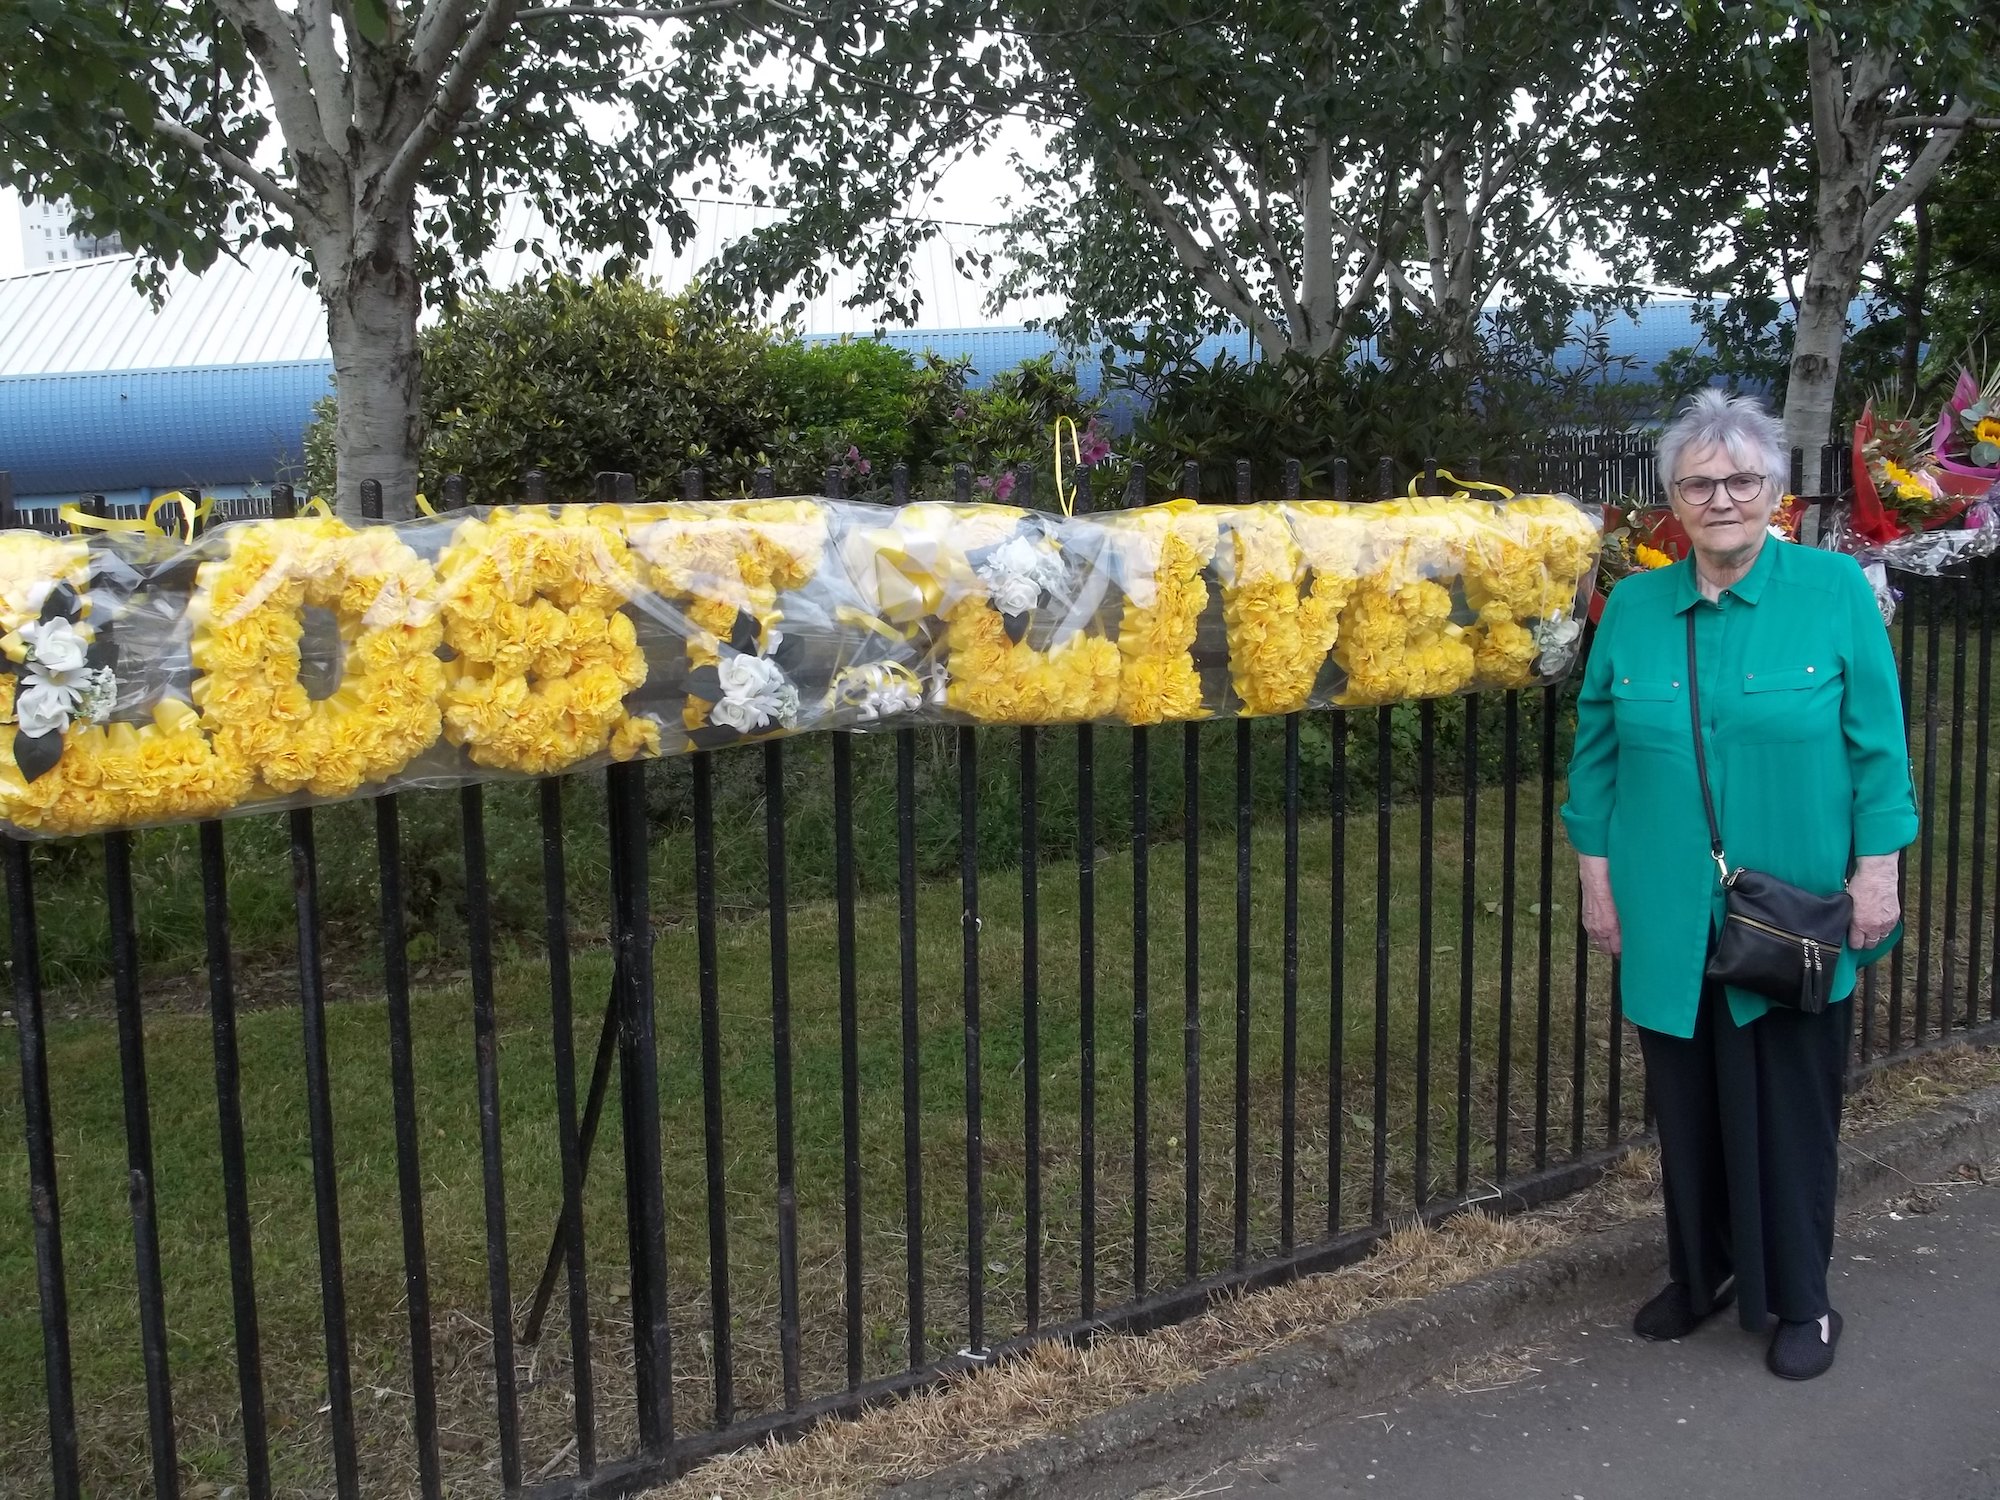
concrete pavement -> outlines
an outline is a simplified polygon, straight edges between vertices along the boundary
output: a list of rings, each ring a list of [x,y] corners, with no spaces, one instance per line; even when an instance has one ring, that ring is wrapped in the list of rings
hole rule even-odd
[[[1772,1377],[1763,1365],[1765,1338],[1744,1332],[1725,1314],[1679,1344],[1651,1345],[1634,1338],[1623,1319],[1579,1322],[1538,1345],[1480,1358],[1427,1387],[1378,1408],[1354,1410],[1328,1391],[1323,1407],[1290,1413],[1286,1433],[1259,1432],[1255,1450],[1227,1455],[1209,1449],[1207,1477],[1124,1493],[1150,1500],[1221,1496],[1237,1500],[1649,1500],[2000,1500],[2000,1174],[1989,1167],[1987,1181],[1917,1188],[1844,1214],[1834,1255],[1834,1298],[1847,1323],[1836,1368],[1819,1381],[1795,1385]],[[1117,1493],[1100,1471],[1090,1493]]]

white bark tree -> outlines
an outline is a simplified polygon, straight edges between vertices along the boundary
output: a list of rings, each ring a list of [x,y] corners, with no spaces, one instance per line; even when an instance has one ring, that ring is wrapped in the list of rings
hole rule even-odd
[[[1234,322],[1249,330],[1265,358],[1322,357],[1345,346],[1394,299],[1431,329],[1448,355],[1474,339],[1481,310],[1496,291],[1549,292],[1561,279],[1569,229],[1592,215],[1598,187],[1583,140],[1618,86],[1618,39],[1632,23],[1618,6],[1470,7],[1462,0],[1362,4],[1327,13],[1293,4],[1240,4],[1189,19],[1174,4],[1101,0],[1082,9],[1015,4],[1027,73],[1022,109],[1051,134],[1052,162],[1028,173],[1032,193],[1012,219],[1009,294],[1058,293],[1072,304],[1065,333],[1128,333],[1144,321],[1194,329]]]
[[[574,271],[581,253],[643,254],[659,226],[682,238],[693,230],[676,194],[691,172],[716,185],[734,146],[780,142],[798,201],[831,214],[839,186],[865,207],[893,196],[945,133],[924,123],[953,104],[958,42],[978,13],[945,0],[701,0],[654,6],[473,0],[72,0],[0,10],[0,179],[36,196],[68,198],[91,232],[115,232],[150,255],[152,270],[184,260],[197,268],[257,238],[302,252],[324,304],[338,396],[339,509],[354,514],[362,481],[380,481],[388,515],[407,514],[415,492],[422,435],[417,327],[426,289],[448,297],[492,245],[509,195],[525,195],[550,223],[560,245],[543,258]],[[852,171],[851,118],[871,106],[907,127],[908,150],[883,150]],[[797,236],[773,258],[779,280],[811,263],[813,243]],[[772,57],[792,59],[771,85],[751,81]]]
[[[1848,313],[1872,253],[1898,219],[1916,203],[1975,122],[1977,98],[1961,95],[1939,116],[1915,116],[1925,123],[1913,129],[1895,116],[1911,95],[1906,70],[1888,43],[1840,38],[1830,27],[1813,30],[1807,38],[1815,193],[1813,229],[1795,327],[1784,409],[1788,445],[1810,452],[1829,440]],[[1893,147],[1902,160],[1893,172],[1885,166]]]

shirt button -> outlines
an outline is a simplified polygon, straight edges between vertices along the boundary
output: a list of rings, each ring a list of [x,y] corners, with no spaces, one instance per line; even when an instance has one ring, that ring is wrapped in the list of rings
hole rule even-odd
[[[1621,679],[1622,683],[1629,685],[1631,678],[1628,676]]]
[[[1805,670],[1809,674],[1813,673],[1816,669],[1814,667],[1809,665]]]

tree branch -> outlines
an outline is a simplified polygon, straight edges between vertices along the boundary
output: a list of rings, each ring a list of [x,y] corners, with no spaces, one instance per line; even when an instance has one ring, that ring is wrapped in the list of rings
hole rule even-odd
[[[1499,195],[1520,169],[1533,143],[1538,153],[1540,139],[1546,136],[1549,123],[1549,99],[1538,102],[1534,115],[1513,145],[1507,149],[1491,171],[1482,175],[1479,194],[1466,216],[1466,238],[1452,271],[1457,274],[1476,243],[1486,217]]]
[[[1884,235],[1889,227],[1929,186],[1963,136],[1959,129],[1941,129],[1936,131],[1894,184],[1868,210],[1863,222],[1864,244],[1873,245]],[[1971,100],[1959,100],[1946,115],[1947,120],[1961,120],[1972,117],[1973,106]]]
[[[1217,275],[1225,277],[1245,304],[1261,306],[1235,253],[1226,242],[1195,183],[1175,172],[1168,174],[1169,182],[1187,201],[1189,212],[1179,217],[1205,241],[1204,254]]]
[[[256,168],[238,154],[208,139],[176,119],[157,114],[150,124],[154,133],[203,156],[220,167],[229,175],[248,187],[269,205],[291,218],[296,225],[304,226],[308,218],[306,210],[295,197],[268,175]],[[120,112],[113,117],[130,124]]]
[[[1956,131],[1971,130],[2000,130],[2000,116],[1961,115],[1912,115],[1892,118],[1884,122],[1885,129],[1911,129]]]
[[[533,7],[520,12],[518,19],[524,22],[555,18],[634,19],[662,22],[687,19],[704,14],[737,8],[744,0],[698,0],[698,2],[675,7],[562,5]],[[807,21],[816,19],[781,3],[774,7]]]
[[[1430,164],[1398,214],[1388,220],[1374,237],[1364,235],[1352,221],[1337,212],[1332,215],[1332,223],[1352,248],[1369,251],[1371,264],[1379,256],[1381,263],[1379,271],[1397,291],[1419,305],[1430,305],[1435,299],[1427,296],[1409,279],[1396,258],[1396,251],[1410,230],[1413,216],[1423,210],[1445,166],[1445,152],[1425,152],[1431,157]],[[1385,212],[1389,189],[1385,167],[1383,191]],[[1459,143],[1456,136],[1446,141],[1447,150]],[[1400,174],[1401,164],[1395,163],[1392,169]]]
[[[237,29],[264,78],[281,131],[296,160],[325,166],[340,155],[336,143],[328,139],[322,127],[313,86],[302,60],[291,17],[278,9],[274,0],[217,0],[217,7]]]
[[[1303,312],[1289,264],[1271,229],[1268,214],[1268,196],[1261,173],[1252,168],[1251,173],[1257,191],[1257,201],[1254,206],[1248,201],[1240,185],[1211,148],[1207,153],[1213,170],[1231,199],[1241,219],[1253,227],[1265,256],[1278,292],[1287,322],[1296,334],[1304,328]]]
[[[1135,160],[1122,149],[1113,152],[1113,168],[1168,239],[1181,262],[1224,309],[1232,313],[1256,334],[1268,353],[1281,353],[1287,342],[1260,306],[1218,269],[1184,221],[1162,197]]]
[[[480,75],[517,17],[518,0],[487,0],[483,13],[458,46],[457,55],[414,128],[403,141],[376,183],[376,194],[382,202],[399,203],[413,191],[418,176],[436,145],[456,131],[475,98]]]
[[[354,123],[353,81],[336,46],[332,12],[325,0],[300,0],[293,23],[296,42],[311,87],[321,132],[330,145],[343,146]]]
[[[1840,58],[1833,37],[1821,30],[1814,30],[1807,39],[1810,107],[1813,138],[1822,178],[1840,175],[1845,153],[1847,118]]]
[[[465,35],[471,7],[467,0],[432,0],[419,17],[411,44],[411,64],[424,90],[434,89],[442,77],[453,53]]]

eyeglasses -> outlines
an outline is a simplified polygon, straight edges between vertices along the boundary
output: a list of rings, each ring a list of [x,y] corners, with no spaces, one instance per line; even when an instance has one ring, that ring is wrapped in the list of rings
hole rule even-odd
[[[1719,489],[1725,489],[1730,499],[1742,504],[1757,499],[1767,481],[1763,474],[1743,470],[1722,478],[1699,475],[1682,478],[1675,483],[1676,493],[1684,503],[1698,507],[1711,503]]]

